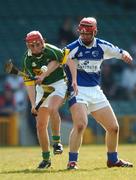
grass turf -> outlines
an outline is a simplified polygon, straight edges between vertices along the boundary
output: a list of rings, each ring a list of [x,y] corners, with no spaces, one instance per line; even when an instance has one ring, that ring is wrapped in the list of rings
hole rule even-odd
[[[106,149],[104,145],[89,145],[87,146],[82,146],[80,149],[79,160],[78,164],[79,170],[70,171],[66,170],[66,168],[68,157],[68,149],[66,146],[62,155],[51,155],[52,163],[51,168],[42,171],[36,170],[36,168],[41,160],[41,149],[38,147],[0,147],[0,179],[3,180],[19,180],[19,179],[23,180],[27,179],[28,180],[38,180],[36,179],[43,180],[81,180],[115,180],[119,179],[124,180],[132,180],[136,179],[136,145],[119,145],[119,157],[126,160],[133,162],[134,166],[133,168],[106,168]]]

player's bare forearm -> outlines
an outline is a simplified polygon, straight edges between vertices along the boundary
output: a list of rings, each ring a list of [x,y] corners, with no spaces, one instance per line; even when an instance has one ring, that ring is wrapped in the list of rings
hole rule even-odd
[[[59,62],[58,62],[54,60],[55,61],[51,61],[48,65],[47,67],[48,69],[46,73],[47,73],[47,77],[48,76],[55,70],[59,67]]]
[[[72,77],[72,81],[76,81],[77,77],[77,68],[75,62],[72,60],[68,60],[67,62],[67,66],[68,65],[71,72]]]
[[[41,84],[45,77],[48,77],[53,71],[59,67],[59,63],[56,61],[51,61],[48,65],[45,71],[42,71],[44,72],[40,75],[35,77],[36,79],[36,84]]]
[[[35,93],[35,86],[33,85],[29,86],[26,86],[27,94],[28,92],[29,99],[31,103],[31,113],[35,116],[37,116],[37,112],[36,108],[35,99],[36,94]]]
[[[122,59],[123,61],[129,64],[131,64],[133,60],[133,59],[129,53],[127,51],[123,50]]]
[[[77,68],[76,64],[73,60],[69,60],[68,59],[67,64],[69,67],[72,77],[72,85],[74,89],[75,94],[77,95],[78,93],[77,80]]]
[[[31,103],[32,108],[33,107],[35,107],[35,95],[36,97],[35,92],[35,86],[33,85],[29,86],[26,86],[26,89]]]

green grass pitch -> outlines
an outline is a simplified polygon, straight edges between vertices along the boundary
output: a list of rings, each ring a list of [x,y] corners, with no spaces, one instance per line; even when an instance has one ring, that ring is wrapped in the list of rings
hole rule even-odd
[[[24,179],[31,180],[87,180],[136,180],[136,145],[119,145],[119,152],[120,158],[133,162],[134,166],[133,168],[106,168],[106,149],[104,145],[88,145],[86,146],[82,146],[80,149],[79,161],[78,164],[79,170],[74,170],[70,171],[66,170],[66,168],[68,157],[68,148],[66,147],[64,148],[64,152],[62,155],[58,155],[54,156],[52,153],[52,167],[48,169],[40,171],[36,170],[37,165],[41,160],[41,149],[38,147],[0,147],[0,180],[26,180]]]

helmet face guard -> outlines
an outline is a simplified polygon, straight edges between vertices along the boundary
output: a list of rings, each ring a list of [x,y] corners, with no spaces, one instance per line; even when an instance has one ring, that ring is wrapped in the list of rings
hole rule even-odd
[[[84,25],[80,24],[82,25],[79,25],[78,30],[80,33],[84,33],[88,34],[94,32],[92,31],[96,31],[96,28],[92,26],[88,26]]]
[[[78,31],[81,33],[85,33],[88,34],[94,32],[96,33],[97,31],[97,24],[96,19],[92,17],[87,17],[89,18],[83,18],[80,22],[78,27]]]

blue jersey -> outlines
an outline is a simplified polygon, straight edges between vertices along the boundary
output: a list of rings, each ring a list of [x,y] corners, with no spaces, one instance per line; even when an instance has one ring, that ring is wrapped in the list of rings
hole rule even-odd
[[[98,38],[94,38],[94,41],[92,46],[85,46],[82,42],[80,38],[68,45],[67,46],[66,48],[70,50],[70,52],[68,56],[68,59],[73,59],[77,65],[77,84],[80,86],[90,87],[95,86],[100,84],[100,77],[101,75],[100,70],[103,60],[114,58],[121,59],[123,50],[112,44],[108,42]],[[71,75],[69,70],[67,66],[66,69],[66,73],[70,82],[71,82]]]

